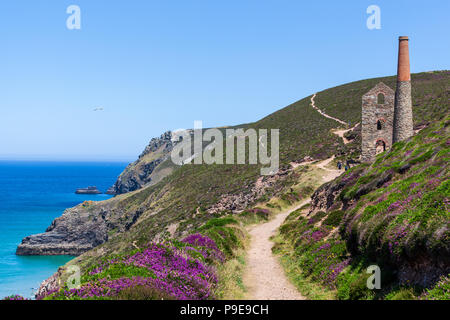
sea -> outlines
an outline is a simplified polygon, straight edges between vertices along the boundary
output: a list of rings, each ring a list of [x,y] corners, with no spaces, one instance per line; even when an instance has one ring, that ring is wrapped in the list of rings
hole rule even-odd
[[[15,252],[22,239],[29,235],[44,232],[54,219],[62,214],[65,209],[72,207],[86,200],[102,201],[112,197],[104,194],[96,195],[79,195],[75,194],[76,189],[95,185],[100,191],[105,192],[115,181],[127,164],[123,162],[49,162],[41,161],[37,162],[23,161],[0,161],[0,299],[12,295],[18,294],[31,299],[41,282],[56,272],[59,266],[63,265],[74,257],[68,256],[16,256]]]

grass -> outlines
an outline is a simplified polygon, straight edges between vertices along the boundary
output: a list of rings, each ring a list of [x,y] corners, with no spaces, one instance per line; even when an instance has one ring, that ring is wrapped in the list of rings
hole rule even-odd
[[[245,270],[246,262],[245,258],[246,256],[246,252],[244,248],[240,248],[234,252],[234,257],[228,260],[222,265],[218,267],[218,271],[219,283],[217,290],[217,295],[218,299],[225,300],[240,300],[244,299],[247,293],[247,290],[243,282],[243,277]]]
[[[278,234],[274,239],[275,244],[273,252],[279,257],[279,260],[289,279],[301,293],[302,295],[311,300],[332,300],[336,299],[336,291],[325,288],[305,275],[299,265],[298,257],[294,253],[294,248]]]

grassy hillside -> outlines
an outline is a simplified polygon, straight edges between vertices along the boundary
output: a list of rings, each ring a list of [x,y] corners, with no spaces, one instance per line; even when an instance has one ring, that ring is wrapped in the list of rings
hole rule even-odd
[[[84,273],[98,263],[104,256],[129,254],[136,246],[145,248],[152,240],[181,239],[203,226],[207,221],[227,215],[230,211],[208,213],[207,209],[214,205],[225,195],[247,194],[254,186],[259,176],[259,165],[185,165],[175,170],[158,183],[132,192],[120,195],[104,202],[89,204],[88,208],[78,208],[88,212],[94,220],[101,214],[113,215],[114,224],[107,224],[109,229],[107,242],[69,262],[82,267]],[[301,161],[306,155],[318,159],[328,158],[339,150],[347,150],[342,141],[330,131],[340,124],[324,117],[310,107],[310,97],[307,97],[256,122],[240,126],[244,128],[280,129],[280,153],[281,173],[273,178],[265,177],[267,187],[261,197],[251,196],[246,204],[249,209],[258,203],[267,201],[274,196],[299,198],[312,191],[295,186],[304,173],[292,169],[289,163],[293,161]],[[449,111],[450,72],[415,74],[412,80],[419,79],[414,85],[414,118],[426,121],[439,118]],[[392,86],[393,77],[361,81],[326,90],[318,94],[316,99],[318,107],[324,109],[328,113],[345,121],[358,122],[361,112],[361,96],[380,80]],[[420,108],[419,103],[425,103],[426,107]]]
[[[388,299],[421,298],[450,299],[449,276],[450,270],[450,171],[448,165],[450,161],[450,120],[448,116],[443,120],[437,121],[407,141],[394,144],[392,151],[380,154],[374,163],[357,166],[335,180],[320,187],[313,196],[312,207],[308,210],[294,212],[281,228],[281,239],[277,250],[288,254],[289,258],[284,261],[289,272],[298,272],[297,266],[302,274],[298,283],[306,287],[305,283],[315,283],[341,299],[363,299],[384,298]],[[368,290],[365,282],[369,276],[365,271],[369,265],[379,265],[382,273],[382,285],[380,290]]]
[[[412,94],[414,121],[414,125],[418,126],[433,120],[442,119],[449,111],[450,89],[450,71],[436,71],[416,74],[412,74]],[[361,116],[361,106],[362,96],[375,86],[379,81],[383,82],[394,90],[396,89],[396,76],[370,79],[354,82],[319,92],[316,99],[316,105],[330,115],[346,121],[350,121],[353,124],[360,122]]]

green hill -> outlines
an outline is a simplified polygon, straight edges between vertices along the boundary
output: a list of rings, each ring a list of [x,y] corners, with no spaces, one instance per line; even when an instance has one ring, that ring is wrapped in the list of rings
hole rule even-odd
[[[310,106],[309,96],[256,122],[234,128],[280,129],[280,173],[272,177],[264,177],[257,183],[260,176],[260,165],[184,165],[174,169],[156,184],[144,186],[138,190],[119,195],[112,199],[96,203],[85,203],[66,211],[62,217],[55,220],[47,233],[56,232],[67,236],[58,238],[62,241],[49,249],[58,251],[58,246],[65,248],[72,246],[80,246],[83,252],[89,250],[69,263],[81,266],[84,271],[96,264],[106,255],[124,254],[146,245],[153,240],[160,240],[169,238],[180,239],[202,227],[207,221],[246,209],[253,208],[255,204],[267,202],[271,197],[298,198],[309,194],[313,191],[296,186],[300,174],[291,168],[290,163],[302,161],[307,156],[317,159],[325,159],[335,154],[348,154],[351,148],[358,148],[358,143],[345,145],[342,140],[330,131],[339,127],[339,123],[322,116]],[[413,96],[415,124],[419,125],[442,119],[444,115],[449,114],[450,102],[450,71],[413,74]],[[395,77],[359,81],[320,92],[316,98],[316,105],[329,114],[354,125],[361,120],[361,96],[378,82],[383,81],[394,89]],[[222,210],[210,210],[225,198],[235,204]],[[39,245],[39,241],[46,238],[44,234],[30,237],[30,246]],[[164,161],[157,166],[168,165]]]
[[[139,238],[129,233],[130,240],[147,241],[158,232],[174,223],[179,223],[180,227],[175,234],[181,234],[190,224],[192,228],[201,224],[212,216],[203,214],[203,210],[216,203],[222,195],[239,193],[249,189],[259,177],[259,165],[188,165],[180,168],[156,186],[152,186],[126,196],[119,203],[127,211],[140,209],[144,211],[135,227]],[[309,106],[311,97],[307,97],[256,122],[243,126],[244,128],[267,129],[280,128],[280,166],[288,167],[290,162],[299,161],[308,155],[316,159],[325,159],[336,153],[337,149],[345,149],[343,141],[329,131],[339,126],[337,122],[323,117]],[[413,75],[414,91],[414,112],[416,123],[420,124],[431,119],[438,119],[449,113],[450,103],[450,71]],[[379,81],[384,81],[394,87],[395,77],[389,77],[355,82],[318,93],[316,100],[317,106],[345,121],[359,122],[361,114],[361,96]],[[280,192],[294,182],[287,178],[280,178],[267,192],[267,199]],[[196,209],[200,207],[201,215],[196,215]],[[330,105],[326,102],[336,100],[335,105]],[[419,108],[418,102],[425,104]],[[152,214],[158,212],[157,216]]]

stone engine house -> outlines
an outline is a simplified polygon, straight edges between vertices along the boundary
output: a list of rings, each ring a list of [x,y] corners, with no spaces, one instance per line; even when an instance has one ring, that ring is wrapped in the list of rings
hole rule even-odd
[[[411,82],[409,52],[409,38],[402,35],[399,39],[398,69],[397,76],[397,89],[395,93],[391,88],[381,82],[363,96],[362,103],[362,149],[361,160],[365,162],[370,162],[374,160],[376,155],[386,150],[390,149],[393,143],[406,140],[413,135],[413,121],[411,91]]]
[[[362,161],[369,162],[373,160],[377,154],[389,149],[392,145],[393,141],[394,113],[394,108],[395,92],[389,87],[381,82],[363,96],[362,109]]]

